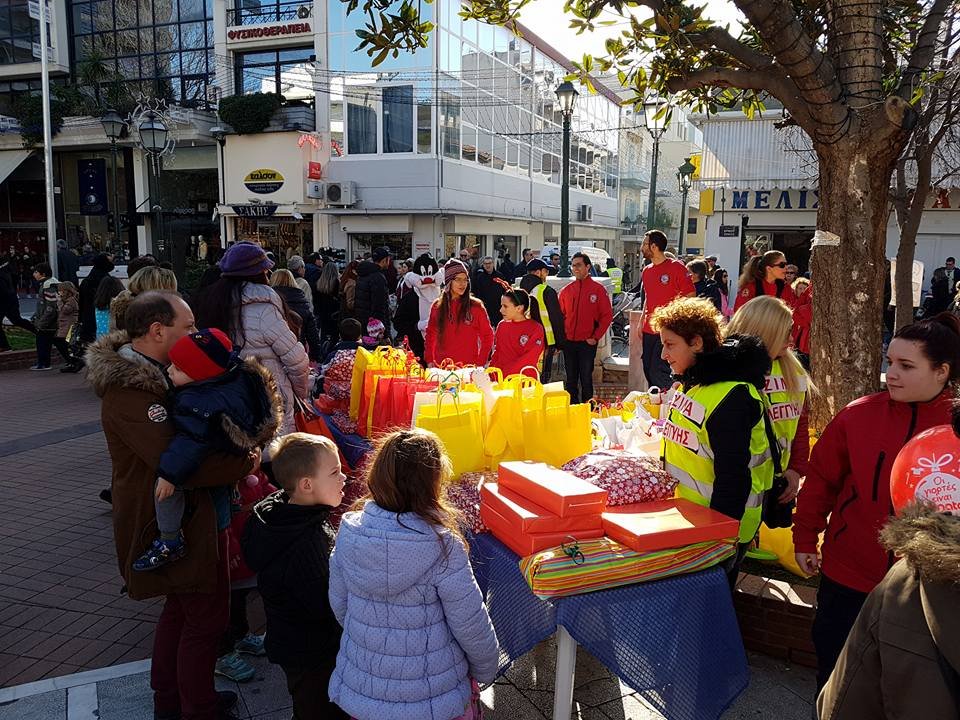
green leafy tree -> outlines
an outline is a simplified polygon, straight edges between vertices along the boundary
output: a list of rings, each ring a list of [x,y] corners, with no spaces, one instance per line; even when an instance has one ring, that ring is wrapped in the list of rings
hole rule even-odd
[[[615,73],[623,86],[634,89],[637,103],[652,94],[671,97],[671,102],[711,112],[740,106],[749,117],[762,108],[764,97],[774,98],[783,106],[784,123],[799,126],[810,139],[819,166],[820,198],[812,263],[815,291],[812,358],[815,379],[823,392],[814,406],[814,424],[820,427],[850,400],[876,389],[879,382],[884,259],[892,172],[917,123],[916,106],[937,74],[930,69],[942,46],[953,43],[951,18],[958,11],[956,0],[731,0],[746,20],[739,32],[719,26],[704,17],[704,6],[689,0],[565,0],[564,11],[575,29],[608,33],[605,58],[584,57],[576,66],[582,83],[592,87],[591,73]],[[390,22],[382,36],[376,10],[390,4],[387,0],[350,0],[351,10],[361,6],[371,19],[359,46],[378,53],[425,42],[427,33],[414,21]],[[473,0],[460,15],[495,24],[510,24],[531,0]],[[639,8],[653,15],[647,19],[634,14]]]

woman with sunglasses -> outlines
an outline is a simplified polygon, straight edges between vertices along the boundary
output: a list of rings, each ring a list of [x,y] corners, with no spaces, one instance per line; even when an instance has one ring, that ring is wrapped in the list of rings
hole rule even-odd
[[[770,250],[761,255],[754,256],[747,262],[739,279],[738,290],[734,310],[738,309],[752,298],[764,295],[768,295],[781,299],[792,309],[796,306],[796,297],[792,288],[786,281],[786,270],[788,264],[783,253],[775,250]]]

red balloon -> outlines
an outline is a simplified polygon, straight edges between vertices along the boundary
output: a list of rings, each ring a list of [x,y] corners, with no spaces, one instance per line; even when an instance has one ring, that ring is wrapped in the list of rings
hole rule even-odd
[[[895,459],[890,476],[890,490],[893,507],[898,514],[906,504],[920,500],[932,503],[941,512],[960,514],[960,440],[949,425],[943,425],[925,431],[912,439],[905,445]]]

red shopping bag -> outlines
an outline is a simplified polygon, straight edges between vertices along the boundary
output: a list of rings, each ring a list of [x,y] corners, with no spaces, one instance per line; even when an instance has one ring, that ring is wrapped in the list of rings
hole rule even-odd
[[[299,398],[295,398],[295,412],[294,416],[296,429],[300,432],[326,437],[336,444],[335,438],[328,428],[324,419],[312,408]],[[353,471],[342,452],[338,446],[338,451],[343,471],[347,473]]]

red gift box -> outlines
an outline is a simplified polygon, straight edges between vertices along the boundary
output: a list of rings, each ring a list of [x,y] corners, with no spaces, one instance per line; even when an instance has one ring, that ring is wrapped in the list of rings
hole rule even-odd
[[[562,518],[587,515],[595,515],[603,512],[606,507],[607,492],[566,472],[544,463],[525,461],[512,461],[499,464],[498,476],[499,486],[516,493],[548,511]]]
[[[731,539],[738,536],[740,522],[712,509],[682,499],[672,499],[643,503],[638,503],[611,508],[601,516],[606,535],[637,552],[647,552],[682,547],[701,542]]]
[[[573,538],[580,540],[602,537],[604,533],[602,527],[590,530],[581,530],[566,532],[524,533],[514,522],[495,511],[489,503],[481,502],[480,509],[480,517],[485,525],[495,537],[518,555],[522,557],[569,542]]]
[[[586,515],[561,518],[506,488],[500,489],[497,483],[489,483],[480,487],[480,503],[489,507],[524,533],[552,533],[602,529],[602,520],[600,514]]]

